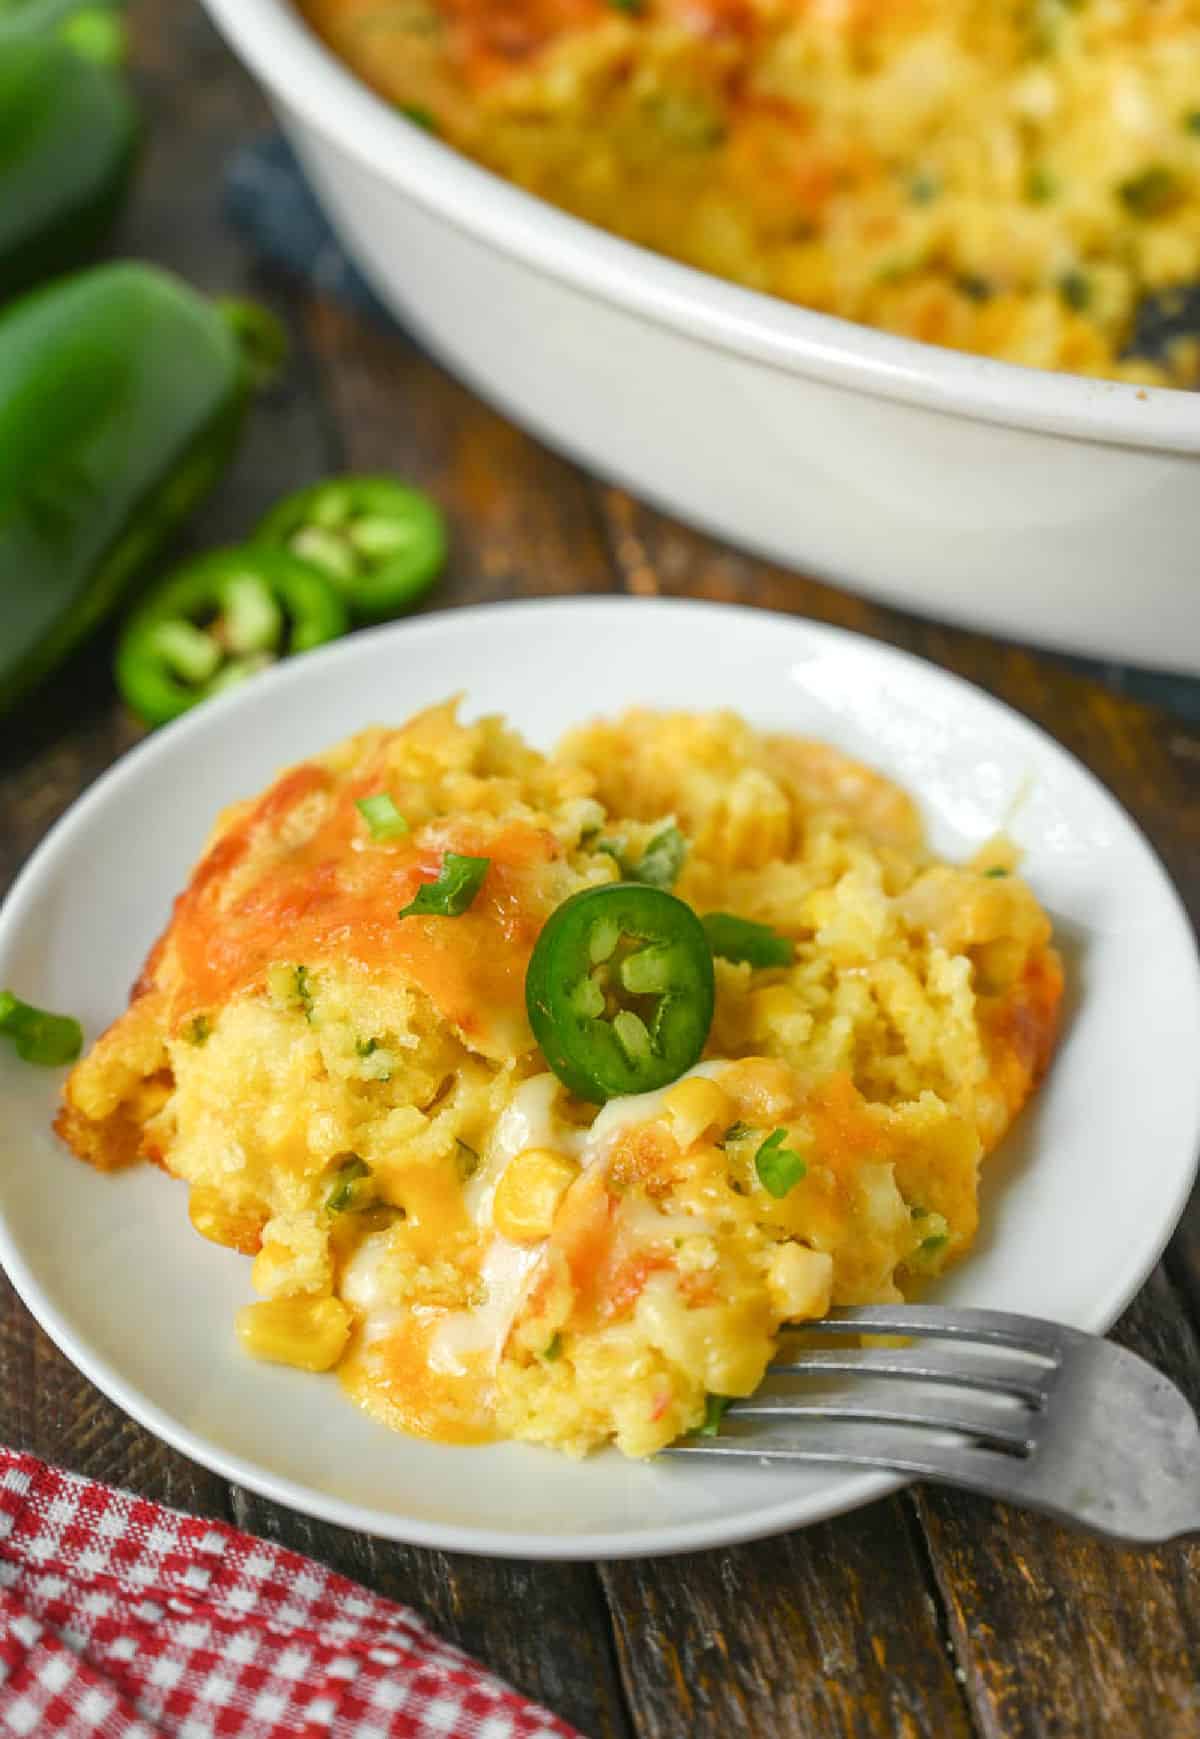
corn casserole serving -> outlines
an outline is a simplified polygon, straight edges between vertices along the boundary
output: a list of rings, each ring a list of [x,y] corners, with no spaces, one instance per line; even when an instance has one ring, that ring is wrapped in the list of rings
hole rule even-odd
[[[734,715],[634,712],[576,730],[546,757],[493,717],[465,723],[451,701],[392,729],[373,728],[282,773],[262,795],[225,811],[121,1015],[70,1074],[57,1127],[78,1156],[107,1171],[147,1158],[186,1183],[194,1229],[251,1257],[255,1292],[236,1325],[248,1353],[339,1378],[367,1412],[400,1430],[452,1442],[525,1439],[577,1454],[611,1441],[629,1456],[648,1456],[758,1385],[781,1326],[848,1304],[895,1300],[965,1256],[976,1234],[979,1169],[1045,1071],[1055,1042],[1063,979],[1048,920],[999,838],[960,867],[931,856],[912,800],[888,780],[820,742],[757,731]]]

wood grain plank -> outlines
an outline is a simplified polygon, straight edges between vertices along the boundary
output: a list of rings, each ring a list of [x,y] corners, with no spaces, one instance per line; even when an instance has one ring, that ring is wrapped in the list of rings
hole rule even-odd
[[[973,1729],[925,1578],[925,1564],[900,1500],[888,1500],[834,1522],[755,1545],[697,1556],[609,1564],[601,1567],[616,1626],[627,1695],[644,1739],[715,1739],[726,1735],[749,1739],[873,1739],[881,1734],[903,1739],[958,1739]]]
[[[631,1733],[614,1656],[607,1608],[594,1568],[583,1564],[543,1564],[514,1560],[491,1560],[397,1545],[314,1521],[239,1490],[235,1492],[234,1513],[240,1527],[318,1559],[392,1599],[414,1606],[442,1636],[482,1660],[524,1693],[544,1703],[593,1739],[624,1739]]]
[[[1063,1735],[1153,1735],[1155,1739],[1194,1739],[1200,1727],[1200,1543],[1133,1551],[1075,1533],[1037,1516],[968,1496],[920,1486],[915,1495],[977,1718],[988,1739],[1056,1739]],[[1120,1323],[1115,1336],[1166,1370],[1200,1406],[1200,1346],[1161,1268]]]

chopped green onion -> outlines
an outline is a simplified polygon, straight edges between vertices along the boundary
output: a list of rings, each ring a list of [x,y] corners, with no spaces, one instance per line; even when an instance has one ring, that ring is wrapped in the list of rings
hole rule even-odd
[[[1025,196],[1028,201],[1039,204],[1048,202],[1055,198],[1058,191],[1058,183],[1053,174],[1043,165],[1035,165],[1029,169],[1025,184]]]
[[[420,104],[399,104],[399,112],[410,122],[428,132],[437,135],[439,128],[435,115],[427,108]]]
[[[794,943],[768,926],[722,912],[706,914],[702,921],[713,954],[734,963],[747,963],[756,968],[790,965],[794,958]]]
[[[1128,210],[1138,218],[1152,218],[1163,215],[1179,201],[1181,193],[1175,173],[1166,165],[1158,164],[1149,167],[1118,185],[1117,193]]]
[[[408,824],[388,793],[380,792],[368,796],[357,801],[356,806],[366,822],[372,838],[379,843],[392,840],[409,833]]]
[[[1010,872],[1005,866],[992,866],[983,872],[985,877],[991,879],[998,879],[1007,877]]]
[[[491,862],[490,858],[468,856],[446,852],[436,881],[422,884],[413,900],[398,913],[399,918],[422,914],[458,917],[469,909],[481,887]]]
[[[188,1042],[196,1046],[201,1046],[206,1042],[212,1031],[211,1023],[206,1015],[200,1013],[188,1025],[185,1035]]]
[[[370,1175],[370,1169],[361,1158],[356,1155],[346,1161],[337,1171],[333,1185],[326,1199],[326,1211],[335,1214],[351,1210],[354,1205],[357,1184]]]
[[[377,1038],[372,1037],[365,1040],[360,1039],[356,1041],[355,1048],[358,1057],[365,1059],[374,1054],[379,1047]]]
[[[799,1154],[783,1145],[788,1136],[785,1128],[777,1128],[760,1146],[755,1157],[755,1168],[761,1184],[774,1199],[783,1199],[807,1174],[807,1164]]]
[[[0,992],[0,1034],[11,1040],[19,1057],[24,1061],[41,1066],[56,1067],[75,1061],[82,1051],[83,1031],[79,1022],[72,1017],[57,1015],[27,1004],[8,991]]]
[[[1085,273],[1073,269],[1064,273],[1058,280],[1058,289],[1063,301],[1068,307],[1077,312],[1083,312],[1090,304],[1092,293],[1092,282]]]
[[[945,1246],[949,1241],[949,1233],[938,1233],[924,1239],[918,1248],[923,1253],[933,1253]]]
[[[706,1397],[704,1420],[688,1435],[705,1436],[717,1436],[724,1413],[733,1403],[733,1397],[726,1397],[710,1392]]]
[[[627,840],[623,837],[597,838],[591,849],[612,856],[617,864],[623,880],[668,889],[673,886],[681,871],[689,848],[688,840],[672,822],[650,840],[640,858],[635,862],[629,858]]]
[[[670,824],[649,842],[636,868],[626,878],[652,886],[669,889],[674,886],[682,869],[688,850],[688,841],[675,824]]]
[[[546,1362],[553,1362],[560,1357],[563,1345],[561,1334],[556,1332],[548,1343],[541,1355],[542,1359]]]

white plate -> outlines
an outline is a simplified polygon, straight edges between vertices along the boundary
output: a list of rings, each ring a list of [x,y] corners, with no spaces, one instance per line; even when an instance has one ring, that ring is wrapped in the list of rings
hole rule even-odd
[[[945,1301],[1014,1308],[1100,1331],[1112,1322],[1154,1265],[1191,1188],[1200,1122],[1200,974],[1189,924],[1158,861],[1123,811],[1071,757],[1014,713],[936,668],[855,636],[764,613],[701,605],[612,600],[524,604],[458,612],[364,634],[290,664],[155,736],[102,778],[50,832],[0,911],[0,981],[41,1005],[78,1012],[92,1037],[115,1015],[220,806],[263,785],[277,769],[372,721],[399,722],[414,709],[461,688],[475,710],[502,710],[538,744],[550,746],[568,724],[633,703],[736,707],[756,723],[824,737],[892,774],[920,797],[935,847],[956,856],[1005,827],[1025,851],[1025,871],[1059,926],[1070,969],[1068,1027],[1041,1098],[989,1169],[980,1245],[940,1295]],[[881,1475],[627,1463],[611,1452],[577,1464],[533,1447],[448,1448],[395,1436],[354,1410],[335,1381],[249,1363],[234,1345],[232,1314],[250,1295],[248,1261],[202,1241],[189,1229],[182,1188],[150,1167],[107,1178],[76,1162],[49,1133],[59,1078],[21,1065],[0,1048],[0,1258],[25,1301],[57,1344],[108,1395],[149,1429],[220,1474],[293,1507],[353,1528],[445,1549],[549,1557],[607,1557],[709,1547],[812,1522],[876,1497],[897,1483]]]

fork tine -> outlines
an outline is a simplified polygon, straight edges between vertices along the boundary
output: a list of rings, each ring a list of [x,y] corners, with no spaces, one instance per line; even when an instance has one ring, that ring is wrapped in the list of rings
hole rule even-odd
[[[793,1325],[794,1331],[806,1334],[856,1334],[922,1336],[1007,1347],[1039,1355],[1057,1363],[1068,1345],[1087,1337],[1068,1327],[1014,1313],[980,1310],[953,1310],[917,1305],[843,1307],[820,1319]]]
[[[802,1347],[772,1361],[767,1370],[774,1375],[879,1377],[939,1383],[1011,1396],[1033,1407],[1043,1407],[1055,1371],[1053,1366],[1017,1358],[980,1354],[967,1360],[961,1353],[945,1355],[933,1350],[868,1348],[836,1350]]]
[[[871,1424],[864,1421],[815,1420],[798,1422],[794,1431],[770,1429],[768,1433],[748,1422],[742,1428],[730,1414],[717,1437],[683,1439],[658,1453],[665,1458],[700,1457],[793,1464],[837,1462],[935,1479],[977,1490],[993,1490],[1010,1482],[1012,1466],[1025,1464],[1009,1452],[978,1444],[943,1444],[926,1431]]]
[[[773,1426],[795,1423],[805,1430],[811,1421],[857,1421],[863,1424],[899,1426],[960,1434],[976,1442],[985,1442],[1012,1453],[1030,1453],[1035,1445],[1033,1417],[1028,1410],[995,1402],[974,1402],[964,1395],[949,1406],[939,1400],[877,1404],[851,1396],[826,1396],[797,1393],[780,1394],[760,1391],[748,1399],[734,1403],[727,1411],[726,1420],[769,1420]]]

